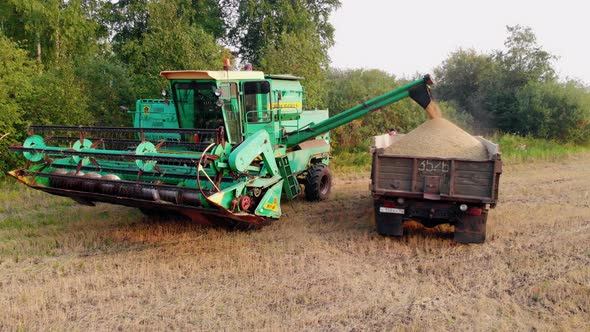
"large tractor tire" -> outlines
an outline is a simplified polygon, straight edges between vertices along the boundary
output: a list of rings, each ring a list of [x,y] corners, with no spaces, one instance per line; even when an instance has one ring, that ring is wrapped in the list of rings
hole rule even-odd
[[[330,170],[328,166],[323,164],[316,164],[309,168],[307,176],[305,183],[305,194],[306,200],[311,201],[319,201],[327,199],[329,195],[331,190],[332,180],[332,176]]]

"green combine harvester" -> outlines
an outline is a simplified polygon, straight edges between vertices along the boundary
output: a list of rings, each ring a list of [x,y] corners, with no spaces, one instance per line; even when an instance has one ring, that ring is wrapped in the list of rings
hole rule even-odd
[[[259,71],[165,71],[160,74],[169,80],[172,100],[141,100],[137,102],[133,127],[30,126],[29,136],[21,146],[12,146],[11,150],[21,152],[27,160],[26,167],[8,173],[30,187],[52,194],[69,197],[81,204],[93,206],[97,201],[140,208],[145,214],[179,213],[203,224],[246,227],[256,226],[281,216],[281,198],[291,200],[299,195],[303,184],[306,199],[312,202],[328,198],[331,187],[329,131],[389,104],[410,96],[424,108],[430,103],[430,80],[427,76],[368,101],[330,118],[327,110],[302,110],[303,89],[300,83],[301,78],[289,75],[265,75]]]

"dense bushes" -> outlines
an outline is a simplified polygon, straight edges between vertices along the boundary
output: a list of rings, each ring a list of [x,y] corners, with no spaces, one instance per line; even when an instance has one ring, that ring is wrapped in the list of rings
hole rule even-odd
[[[162,69],[221,69],[221,57],[231,57],[238,66],[241,61],[254,63],[258,69],[276,73],[290,73],[306,77],[302,82],[306,90],[304,106],[308,108],[329,108],[331,116],[399,86],[410,80],[397,78],[380,70],[347,70],[329,69],[328,49],[333,43],[334,30],[328,19],[332,11],[341,4],[338,0],[251,1],[215,0],[144,0],[115,2],[100,0],[6,0],[0,4],[0,137],[9,132],[0,143],[0,176],[15,163],[6,150],[9,143],[21,142],[28,124],[90,124],[116,126],[130,125],[130,116],[117,110],[121,104],[133,108],[136,98],[156,98],[165,83],[158,75]],[[590,139],[590,98],[587,88],[580,83],[559,81],[551,62],[556,58],[537,45],[535,36],[528,27],[510,27],[504,50],[483,54],[470,50],[457,50],[434,71],[436,84],[433,91],[446,117],[472,132],[480,134],[502,132],[566,142],[585,143]],[[392,127],[403,133],[410,131],[426,119],[425,113],[410,100],[406,99],[333,130],[333,145],[336,150],[365,151],[369,145],[371,136],[385,132]]]
[[[590,96],[586,87],[576,82],[560,82],[551,63],[556,57],[543,50],[536,42],[536,38],[530,28],[515,26],[508,28],[509,35],[505,43],[506,50],[496,51],[489,54],[480,54],[473,50],[457,50],[435,70],[438,84],[435,88],[435,93],[440,99],[454,103],[459,113],[471,114],[472,120],[471,126],[481,133],[490,133],[498,131],[547,139],[554,139],[563,143],[571,142],[580,144],[587,143],[590,137]]]

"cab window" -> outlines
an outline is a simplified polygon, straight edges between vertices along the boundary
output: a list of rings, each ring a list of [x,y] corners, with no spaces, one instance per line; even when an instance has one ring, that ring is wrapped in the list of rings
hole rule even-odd
[[[250,123],[269,122],[271,119],[269,107],[271,102],[270,95],[270,84],[266,81],[257,81],[255,82],[248,82],[244,83],[244,104],[247,121]]]

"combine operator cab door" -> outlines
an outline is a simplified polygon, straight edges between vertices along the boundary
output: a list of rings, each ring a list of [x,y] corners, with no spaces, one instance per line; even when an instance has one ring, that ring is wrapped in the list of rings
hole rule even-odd
[[[245,136],[248,137],[262,129],[266,130],[271,138],[271,141],[275,141],[275,134],[271,106],[270,83],[267,81],[256,81],[252,82],[243,82],[243,89],[244,95],[243,100],[245,119]]]
[[[223,125],[223,115],[218,105],[216,104],[217,100],[215,93],[217,87],[214,81],[208,82],[194,81],[188,82],[174,82],[172,85],[173,94],[177,108],[179,123],[181,128],[192,128],[215,129]]]
[[[223,117],[225,122],[228,139],[229,142],[235,144],[239,143],[243,141],[243,129],[240,112],[239,101],[239,96],[237,83],[233,82],[224,82],[219,85],[220,100],[223,102],[222,110],[223,108]]]

